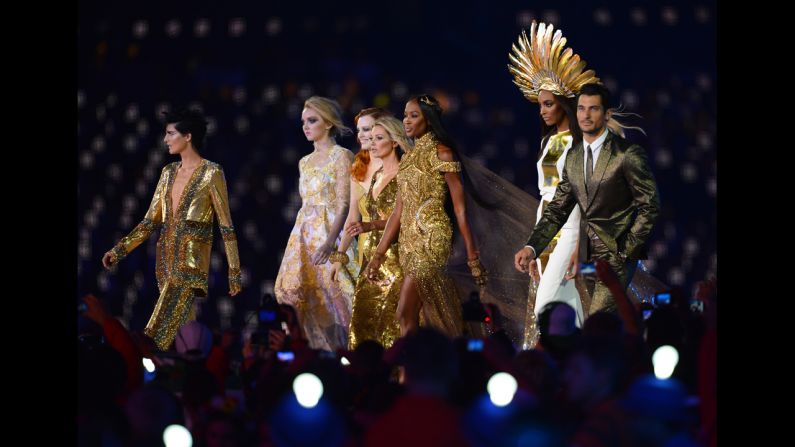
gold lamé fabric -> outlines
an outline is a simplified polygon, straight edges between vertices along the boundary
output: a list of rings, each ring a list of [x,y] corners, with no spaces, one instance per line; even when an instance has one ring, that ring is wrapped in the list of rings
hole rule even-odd
[[[414,278],[422,304],[420,324],[434,327],[451,337],[462,335],[463,325],[460,300],[455,285],[445,271],[451,248],[453,234],[450,220],[444,209],[444,203],[449,193],[444,177],[445,172],[461,172],[460,163],[439,160],[437,153],[438,140],[429,132],[415,141],[415,148],[403,156],[397,177],[398,186],[402,201],[401,225],[399,236],[399,258],[404,274]]]
[[[361,341],[369,339],[376,341],[388,349],[400,335],[400,329],[396,315],[403,275],[399,261],[398,244],[394,243],[389,247],[379,268],[377,279],[370,280],[364,272],[360,272],[356,283],[350,332],[349,348],[354,350]],[[392,178],[375,199],[373,197],[373,188],[383,177],[383,167],[373,177],[369,190],[359,201],[363,221],[386,220],[394,209],[398,190],[397,177]],[[369,262],[383,234],[383,230],[373,230],[359,235],[363,261],[361,265],[363,270]]]
[[[241,286],[237,242],[231,217],[225,178],[221,166],[203,158],[186,185],[176,209],[172,207],[171,193],[175,176],[182,162],[171,163],[163,169],[152,200],[144,219],[126,236],[118,242],[112,251],[118,261],[148,238],[157,228],[161,229],[156,251],[156,276],[160,294],[154,311],[144,332],[154,339],[160,349],[166,350],[173,341],[179,327],[193,317],[191,310],[194,296],[207,296],[207,284],[213,235],[212,226],[216,215],[224,242],[229,268],[230,290],[239,290]]]
[[[308,154],[299,161],[299,190],[302,200],[302,205],[297,214],[295,223],[288,240],[274,287],[277,302],[291,305],[296,309],[301,326],[311,348],[332,351],[347,346],[355,279],[359,269],[355,247],[352,243],[346,252],[350,260],[337,282],[331,279],[332,264],[328,262],[321,265],[312,265],[311,256],[326,240],[331,227],[338,215],[346,216],[350,190],[349,174],[353,156],[349,150],[336,145],[330,149],[327,163],[315,166],[313,160],[317,153]]]
[[[361,186],[359,182],[353,182],[354,185],[361,190],[361,194],[356,206],[358,207],[361,217],[361,222],[370,222],[369,216],[365,217],[367,212],[365,196],[367,192],[367,188]],[[368,250],[369,239],[364,237],[357,237],[357,252],[358,254],[357,261],[360,266],[366,266],[366,264],[363,260],[364,253]]]
[[[543,183],[543,187],[556,187],[560,180],[558,169],[558,162],[560,158],[564,153],[566,149],[572,142],[573,138],[569,130],[559,132],[549,138],[547,151],[542,160],[542,168],[544,176]]]

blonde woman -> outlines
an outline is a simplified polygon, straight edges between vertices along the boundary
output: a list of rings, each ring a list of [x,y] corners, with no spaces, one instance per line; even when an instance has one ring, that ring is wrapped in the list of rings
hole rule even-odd
[[[375,172],[381,168],[382,164],[380,159],[371,157],[370,153],[371,145],[371,133],[375,120],[385,116],[391,116],[390,112],[381,108],[373,107],[361,110],[354,119],[360,148],[354,159],[350,173],[350,204],[347,218],[345,222],[345,228],[356,222],[369,223],[369,218],[365,216],[364,203],[361,198],[365,196]],[[355,273],[357,272],[348,272],[342,262],[334,262],[332,268],[332,279],[336,280],[337,275]],[[338,251],[345,253],[353,240],[353,237],[346,232],[342,234]],[[367,238],[358,238],[358,263],[362,265],[362,254],[367,249],[363,246],[367,242]]]
[[[383,234],[387,219],[395,208],[398,188],[397,179],[401,152],[408,152],[413,149],[413,145],[407,137],[401,121],[391,116],[376,119],[372,129],[372,143],[369,150],[373,160],[380,160],[382,167],[374,175],[367,191],[359,201],[359,206],[362,210],[362,221],[349,224],[345,230],[348,236],[360,236],[360,247],[364,247],[361,253],[363,260],[361,266],[369,262]],[[352,320],[350,330],[350,349],[355,349],[360,342],[368,339],[377,341],[388,349],[400,335],[400,327],[396,315],[403,275],[398,258],[398,247],[396,243],[388,248],[380,265],[377,276],[373,281],[360,272],[355,289]]]
[[[277,302],[291,305],[296,309],[301,326],[311,348],[332,351],[347,346],[354,282],[353,278],[344,275],[337,281],[331,281],[331,264],[327,262],[335,248],[348,211],[350,192],[349,174],[354,156],[350,151],[336,144],[335,137],[352,133],[342,122],[340,107],[337,102],[324,97],[314,96],[305,101],[301,117],[302,127],[307,140],[313,144],[314,151],[299,161],[299,187],[302,203],[288,241],[274,287]],[[348,270],[354,272],[359,270],[351,248],[344,254],[347,258],[346,266]]]

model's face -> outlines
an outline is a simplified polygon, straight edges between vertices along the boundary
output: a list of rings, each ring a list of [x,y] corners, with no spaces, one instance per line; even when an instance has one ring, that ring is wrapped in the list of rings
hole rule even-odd
[[[538,97],[541,117],[544,122],[547,126],[554,126],[556,127],[565,119],[566,115],[563,108],[552,93],[548,91],[541,90]]]
[[[360,144],[361,150],[370,150],[371,148],[372,138],[371,134],[373,127],[374,120],[372,115],[366,115],[360,117],[357,122],[357,138]]]
[[[601,102],[601,96],[597,95],[582,95],[578,98],[577,113],[578,123],[583,133],[590,135],[597,136],[601,134],[606,125],[608,116]]]
[[[394,140],[392,140],[389,134],[384,127],[379,125],[374,127],[372,131],[373,142],[370,150],[371,156],[382,159],[393,153],[398,145]]]
[[[182,134],[176,129],[175,124],[167,124],[163,142],[167,145],[169,154],[178,154],[183,152],[188,149],[191,138],[191,134]]]
[[[322,140],[327,136],[332,125],[323,120],[319,113],[313,109],[309,108],[304,108],[301,117],[302,129],[308,141],[312,141],[313,142]]]
[[[428,125],[426,120],[423,115],[417,100],[411,100],[405,106],[403,122],[406,133],[409,138],[417,138],[425,134],[428,130]]]

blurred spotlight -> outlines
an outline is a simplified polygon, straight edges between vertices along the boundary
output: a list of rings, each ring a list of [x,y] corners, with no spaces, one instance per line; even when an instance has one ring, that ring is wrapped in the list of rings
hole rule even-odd
[[[302,373],[297,376],[293,382],[293,390],[300,405],[305,408],[312,408],[316,406],[323,394],[323,385],[319,378],[313,374],[309,373]]]
[[[396,82],[392,87],[392,96],[397,100],[401,100],[405,99],[408,95],[408,88],[404,83],[400,82]]]
[[[282,29],[282,22],[280,18],[276,17],[271,17],[266,23],[265,29],[267,34],[271,36],[274,36],[280,33]]]
[[[96,118],[98,122],[100,122],[104,121],[107,115],[106,112],[106,108],[102,105],[98,105],[96,108]]]
[[[99,153],[103,152],[106,146],[105,140],[103,136],[97,136],[93,139],[92,144],[92,148],[94,152]]]
[[[655,160],[657,165],[662,168],[667,168],[671,166],[673,160],[671,152],[669,150],[660,148],[655,154]]]
[[[697,83],[700,88],[705,91],[711,90],[710,89],[712,85],[712,77],[706,73],[702,73],[697,76]]]
[[[621,99],[625,106],[629,109],[636,109],[638,105],[638,95],[634,91],[630,90],[625,90],[622,95]]]
[[[149,126],[148,122],[144,119],[140,119],[136,127],[136,131],[140,136],[144,136],[148,134],[149,130]]]
[[[301,100],[305,100],[310,97],[313,93],[313,89],[311,85],[307,83],[302,85],[297,92],[298,96]]]
[[[125,135],[123,142],[123,146],[126,152],[134,152],[137,148],[137,138],[133,135],[127,135],[126,137]]]
[[[265,181],[268,192],[275,195],[281,193],[282,189],[283,189],[283,185],[281,177],[275,176],[268,176]]]
[[[182,26],[180,21],[176,19],[172,19],[167,22],[165,26],[165,34],[171,38],[175,38],[179,36],[181,32]]]
[[[520,27],[525,28],[530,27],[532,23],[534,16],[533,12],[528,10],[527,10],[517,12],[517,23]]]
[[[229,24],[228,29],[229,34],[233,37],[239,37],[245,33],[246,27],[246,21],[242,18],[235,18],[231,20]]]
[[[518,388],[517,380],[510,374],[504,372],[500,372],[493,375],[488,382],[487,389],[491,402],[498,407],[504,407],[511,403]]]
[[[709,9],[704,6],[697,6],[695,10],[695,16],[697,21],[702,24],[707,23],[710,19],[711,15]]]
[[[234,89],[233,94],[233,101],[239,106],[245,103],[247,96],[247,92],[245,88],[241,86]]]
[[[136,120],[137,119],[138,119],[139,114],[139,110],[137,104],[133,103],[131,103],[127,108],[125,112],[125,119],[127,122],[131,122]]]
[[[375,107],[388,108],[390,103],[390,99],[388,94],[384,93],[379,93],[381,94],[376,95],[373,102]]]
[[[696,254],[699,252],[700,246],[697,240],[693,238],[688,238],[685,243],[684,248],[685,249],[685,253],[691,256]]]
[[[94,161],[93,156],[91,152],[86,151],[81,153],[80,158],[80,166],[85,169],[90,169],[93,165]]]
[[[661,14],[663,23],[670,26],[676,25],[678,21],[678,12],[672,7],[668,6],[663,8]]]
[[[632,22],[637,26],[644,26],[647,22],[647,17],[646,13],[643,9],[639,8],[633,8],[630,13],[630,17]]]
[[[166,447],[191,447],[193,444],[192,434],[187,429],[181,425],[175,424],[167,427],[163,433],[163,441]]]
[[[612,22],[612,18],[610,13],[607,9],[603,8],[599,8],[595,10],[593,15],[595,23],[602,26],[609,26]]]
[[[120,166],[116,164],[111,164],[107,169],[107,176],[113,180],[117,182],[119,181],[122,175],[122,172]]]
[[[273,104],[278,100],[279,96],[279,91],[277,87],[272,85],[268,85],[263,91],[262,96],[262,100],[267,104]]]
[[[652,357],[652,361],[654,366],[654,370],[655,376],[659,379],[667,379],[671,377],[679,360],[679,355],[677,350],[673,347],[669,345],[664,345],[657,348]]]
[[[695,182],[698,175],[697,169],[692,163],[688,162],[683,165],[681,169],[681,175],[683,180],[687,183],[691,183]]]
[[[683,284],[684,280],[684,274],[680,268],[675,267],[670,270],[668,274],[668,278],[669,282],[673,285],[677,285],[678,286]]]
[[[667,252],[667,245],[665,242],[660,241],[656,242],[652,245],[652,251],[653,255],[657,258],[663,258],[666,256]]]
[[[707,190],[710,196],[715,197],[717,192],[717,184],[716,179],[713,177],[707,181]]]
[[[144,20],[141,20],[134,22],[132,30],[133,36],[139,39],[143,38],[147,35],[148,31],[148,23]]]
[[[210,136],[215,135],[216,132],[218,128],[217,120],[215,118],[211,117],[206,117],[207,123],[207,135]]]
[[[249,121],[247,117],[243,116],[239,116],[235,121],[235,127],[240,134],[245,134],[248,132],[249,128]]]
[[[194,33],[196,37],[203,37],[207,36],[210,31],[210,23],[208,19],[204,18],[199,19],[195,22],[194,29]]]

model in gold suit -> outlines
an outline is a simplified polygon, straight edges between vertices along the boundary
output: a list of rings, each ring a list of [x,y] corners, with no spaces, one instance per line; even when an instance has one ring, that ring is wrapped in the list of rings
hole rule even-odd
[[[457,223],[465,244],[468,262],[473,277],[480,283],[485,283],[485,271],[480,262],[466,217],[464,190],[461,177],[461,165],[455,158],[455,152],[440,119],[442,109],[437,100],[428,94],[411,98],[405,107],[403,124],[408,136],[415,139],[415,148],[402,158],[397,178],[399,190],[395,208],[389,219],[383,236],[368,266],[367,275],[373,279],[377,278],[377,273],[386,256],[387,249],[396,238],[399,244],[399,257],[404,276],[397,313],[402,335],[421,324],[433,326],[452,337],[461,335],[463,330],[461,303],[456,287],[445,271],[451,251],[453,230],[450,219],[445,211],[444,204],[448,194],[452,200]]]
[[[212,225],[217,215],[229,266],[229,296],[237,295],[241,289],[240,267],[236,238],[231,217],[225,179],[221,166],[203,158],[197,152],[202,146],[207,127],[206,121],[201,113],[196,111],[180,111],[166,114],[167,127],[164,139],[170,154],[179,154],[182,161],[171,163],[163,168],[152,201],[144,218],[134,229],[102,257],[103,265],[108,268],[117,263],[149,237],[157,229],[161,229],[156,252],[156,276],[160,295],[144,332],[153,339],[160,349],[165,350],[172,344],[177,331],[186,321],[194,319],[193,303],[195,296],[206,296],[210,257],[213,236]]]
[[[372,142],[370,146],[370,156],[382,162],[383,167],[374,175],[367,193],[360,199],[359,206],[362,211],[362,222],[353,222],[345,228],[349,236],[358,235],[361,239],[359,246],[364,248],[362,252],[363,265],[371,259],[382,236],[386,221],[395,207],[398,189],[397,176],[399,165],[399,149],[409,153],[414,147],[408,139],[401,123],[398,119],[390,116],[376,120],[372,129]],[[377,341],[387,349],[400,335],[400,328],[396,315],[403,275],[399,260],[398,244],[392,244],[386,251],[376,279],[371,279],[360,272],[355,289],[350,334],[349,348],[354,350],[361,341],[369,339]]]

